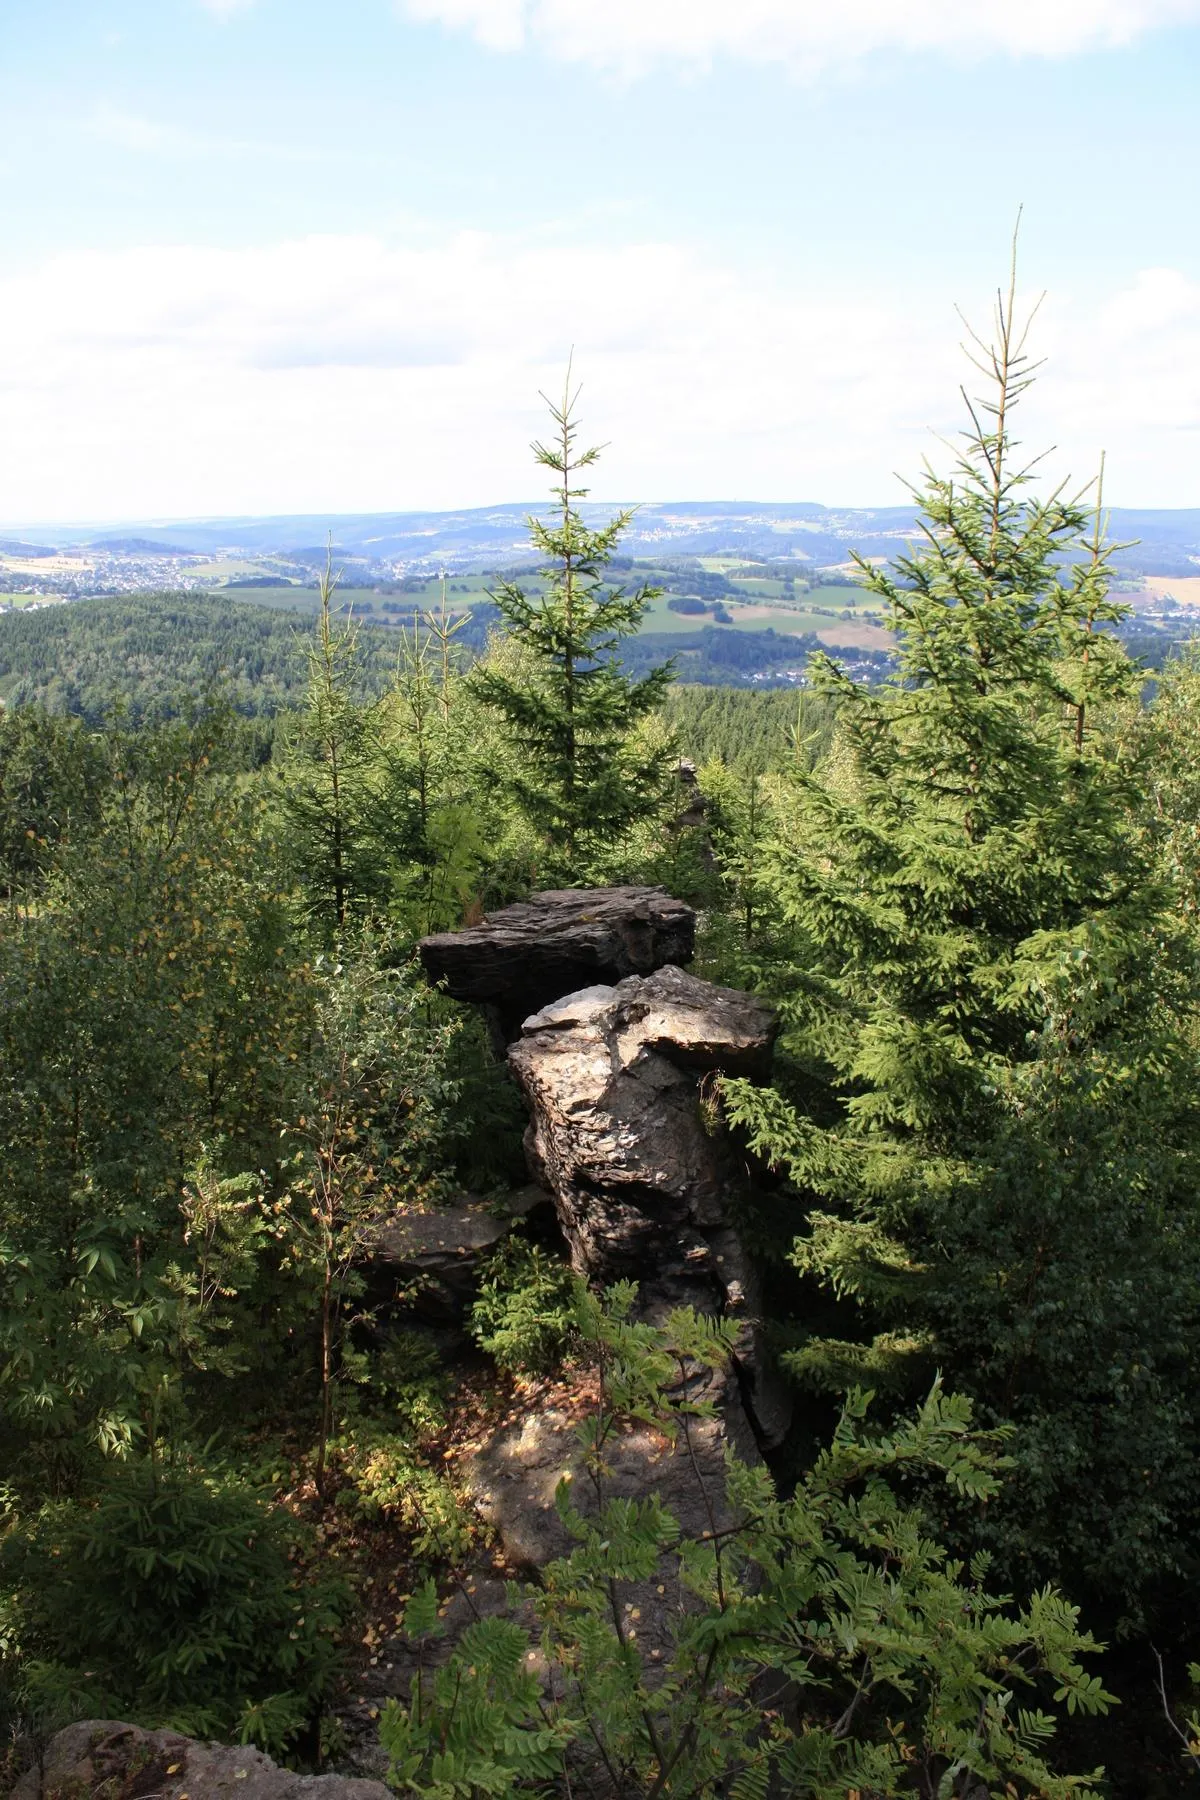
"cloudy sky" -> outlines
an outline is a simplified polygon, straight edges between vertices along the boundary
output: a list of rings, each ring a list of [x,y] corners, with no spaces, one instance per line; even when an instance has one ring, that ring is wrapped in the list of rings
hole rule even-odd
[[[1114,503],[1200,507],[1200,0],[0,0],[0,520],[11,524],[245,513],[454,507],[535,498],[540,484],[527,445],[540,426],[538,389],[558,388],[573,345],[587,430],[610,445],[594,477],[597,498],[810,500],[885,505],[958,421],[959,307],[984,326],[1021,205],[1021,289],[1046,295],[1034,341],[1048,364],[1023,420],[1030,446],[1056,445],[1054,471],[1085,475],[1105,449]]]

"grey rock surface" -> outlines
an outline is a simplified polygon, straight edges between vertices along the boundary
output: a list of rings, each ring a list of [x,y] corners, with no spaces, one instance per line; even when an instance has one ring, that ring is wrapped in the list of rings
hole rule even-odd
[[[692,959],[696,919],[692,909],[657,887],[615,887],[598,889],[548,890],[502,910],[464,930],[425,937],[417,947],[429,981],[442,984],[453,998],[486,1006],[506,1042],[515,1036],[523,1019],[556,998],[593,982],[612,982]]]
[[[703,1271],[722,1283],[708,1237],[728,1223],[729,1148],[719,1132],[708,1129],[700,1102],[699,1077],[714,1071],[765,1073],[774,1032],[773,1014],[750,997],[669,968],[647,977],[583,989],[528,1017],[508,1059],[533,1113],[528,1147],[535,1178],[554,1194],[577,1268],[599,1279],[644,1275],[680,1260],[697,1280]]]
[[[582,989],[528,1017],[508,1059],[533,1114],[526,1145],[534,1178],[552,1193],[576,1268],[596,1280],[635,1279],[641,1286],[642,1314],[653,1319],[682,1304],[743,1321],[738,1371],[755,1426],[765,1444],[780,1442],[789,1414],[782,1386],[771,1378],[758,1331],[759,1295],[755,1272],[731,1224],[731,1204],[748,1175],[732,1141],[702,1104],[702,1079],[715,1072],[765,1076],[777,1025],[771,1009],[739,990],[722,988],[668,966],[650,975]]]
[[[489,1254],[518,1222],[553,1204],[548,1193],[530,1183],[489,1203],[468,1194],[455,1204],[418,1210],[408,1206],[374,1228],[366,1241],[359,1260],[374,1300],[386,1306],[398,1302],[418,1319],[437,1325],[459,1323],[478,1294],[483,1265]]]
[[[124,1800],[241,1800],[393,1800],[383,1781],[334,1775],[303,1776],[281,1767],[256,1749],[199,1742],[174,1732],[107,1720],[79,1722],[57,1733],[46,1749],[42,1768],[30,1767],[13,1789],[9,1800],[83,1800],[94,1795],[100,1800],[117,1793]]]
[[[566,1391],[545,1397],[520,1420],[493,1435],[458,1471],[475,1507],[493,1529],[510,1563],[532,1570],[568,1553],[574,1543],[555,1508],[555,1492],[563,1477],[571,1481],[573,1502],[585,1517],[594,1513],[598,1499],[584,1470],[577,1432],[580,1415],[578,1395]],[[720,1373],[710,1376],[692,1375],[688,1397],[717,1400],[718,1416],[691,1419],[674,1444],[655,1430],[640,1423],[628,1425],[608,1446],[605,1499],[635,1499],[653,1491],[676,1518],[685,1537],[697,1537],[733,1522],[725,1501],[724,1460],[726,1444],[748,1463],[760,1461],[758,1449],[736,1389]],[[663,1610],[650,1603],[646,1615]]]

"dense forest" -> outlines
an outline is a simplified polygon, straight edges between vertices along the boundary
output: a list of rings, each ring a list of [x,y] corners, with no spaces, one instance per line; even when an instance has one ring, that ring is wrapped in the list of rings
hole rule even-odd
[[[74,713],[98,725],[116,699],[126,701],[136,714],[174,709],[181,696],[218,683],[231,705],[246,716],[269,717],[298,701],[305,684],[303,642],[312,617],[298,612],[276,612],[224,593],[155,593],[95,598],[0,617],[0,703],[11,706],[34,704],[48,711]],[[686,685],[775,687],[791,683],[821,646],[814,634],[720,628],[709,623],[700,629],[626,638],[619,646],[619,661],[631,674],[644,675],[665,660],[673,662],[679,680]],[[363,678],[384,682],[399,653],[397,634],[421,627],[421,612],[398,604],[386,621],[364,619],[359,656]],[[459,651],[482,655],[501,620],[497,607],[488,601],[472,604],[455,637]],[[892,662],[885,651],[857,649],[842,655],[862,678],[879,679]],[[338,592],[336,610],[341,617],[355,618],[353,596]]]
[[[409,1690],[376,1710],[376,1750],[396,1792],[438,1800],[542,1793],[698,1800],[1169,1796],[1200,1771],[1200,1385],[1200,664],[1187,653],[1167,663],[1152,695],[1117,633],[1100,499],[1030,483],[1010,441],[1012,410],[1029,380],[1008,302],[954,474],[924,481],[922,542],[892,569],[861,568],[899,647],[892,671],[868,684],[816,652],[804,693],[692,687],[626,653],[649,594],[611,579],[628,514],[592,531],[576,509],[587,464],[568,393],[537,456],[554,480],[559,511],[532,529],[542,584],[500,581],[482,634],[435,609],[384,635],[345,616],[328,567],[312,625],[222,600],[90,602],[6,624],[0,802],[0,1705],[12,1773],[70,1719],[125,1719],[255,1745],[308,1770],[351,1763],[346,1706],[388,1630],[421,1649]],[[474,1621],[438,1655],[444,1615],[493,1549],[451,1470],[454,1442],[539,1406],[549,1380],[578,1399],[585,1463],[603,1497],[607,1456],[631,1421],[691,1443],[691,1372],[735,1354],[731,1327],[693,1314],[639,1319],[634,1286],[589,1289],[550,1228],[518,1227],[494,1250],[468,1314],[469,1358],[452,1374],[416,1291],[379,1295],[365,1254],[383,1224],[471,1197],[499,1212],[526,1181],[521,1103],[483,1019],[425,983],[413,947],[543,888],[658,885],[699,912],[698,972],[769,1001],[781,1021],[770,1083],[727,1075],[700,1090],[705,1121],[756,1173],[742,1230],[760,1262],[766,1330],[795,1418],[782,1448],[728,1471],[729,1514],[688,1534],[656,1495],[557,1507],[576,1547]],[[629,1595],[670,1563],[685,1595],[671,1642],[642,1648]]]

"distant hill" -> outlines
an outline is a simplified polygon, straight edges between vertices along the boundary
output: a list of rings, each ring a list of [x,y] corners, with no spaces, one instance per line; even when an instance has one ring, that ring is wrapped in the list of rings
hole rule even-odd
[[[138,554],[206,553],[283,554],[306,562],[323,562],[330,532],[340,553],[378,563],[404,563],[416,568],[510,567],[529,558],[527,515],[545,509],[543,503],[442,511],[218,518],[130,524],[97,540],[94,527],[37,528],[40,542],[61,547],[88,541],[109,550],[136,545]],[[913,532],[915,515],[912,507],[840,508],[813,503],[683,502],[641,504],[622,548],[637,557],[711,556],[721,552],[773,561],[790,559],[824,568],[843,563],[854,549],[866,556],[893,556]],[[1112,534],[1119,540],[1138,539],[1136,547],[1119,555],[1118,565],[1131,573],[1184,574],[1200,571],[1200,509],[1116,509],[1112,513]],[[589,521],[610,517],[615,504],[585,504],[582,511]]]
[[[56,547],[24,542],[20,540],[0,538],[0,555],[29,560],[53,557],[59,553]]]
[[[137,536],[106,536],[91,540],[84,548],[115,554],[144,555],[189,555],[197,553],[190,547]]]

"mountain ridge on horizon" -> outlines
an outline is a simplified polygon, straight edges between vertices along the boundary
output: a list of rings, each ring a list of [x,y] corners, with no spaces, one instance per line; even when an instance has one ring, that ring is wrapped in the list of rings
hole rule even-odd
[[[216,552],[285,553],[322,544],[331,533],[337,554],[422,568],[462,569],[483,559],[510,565],[530,557],[525,522],[530,515],[553,510],[549,503],[500,503],[481,507],[361,512],[221,515],[47,525],[0,525],[0,534],[10,552],[19,545],[28,553],[81,548],[119,553],[128,547],[165,553],[210,555]],[[824,568],[845,562],[853,549],[867,557],[890,557],[912,533],[919,512],[915,506],[841,507],[810,501],[781,502],[675,500],[637,503],[622,548],[625,554],[688,557],[729,552],[760,560],[801,562]],[[1118,554],[1117,566],[1130,572],[1186,574],[1200,569],[1200,508],[1112,508],[1106,509],[1114,539],[1138,541]],[[587,500],[580,505],[585,517],[609,516],[624,503]]]

